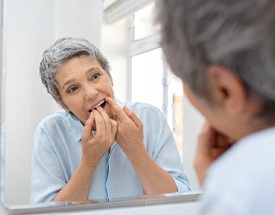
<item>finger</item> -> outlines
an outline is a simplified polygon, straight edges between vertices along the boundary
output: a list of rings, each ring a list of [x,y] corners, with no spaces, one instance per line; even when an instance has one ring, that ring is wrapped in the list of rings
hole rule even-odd
[[[96,124],[96,135],[98,136],[106,133],[105,128],[105,122],[102,116],[99,112],[98,110],[94,109],[93,112]]]
[[[232,144],[227,137],[221,134],[217,134],[217,138],[215,139],[217,139],[216,143],[216,147],[221,148],[229,148]]]
[[[215,141],[216,137],[215,136],[215,131],[208,122],[205,122],[203,125],[199,135],[199,140],[200,146],[201,144],[203,148],[207,148],[212,146],[215,145]]]
[[[89,117],[85,123],[85,124],[82,134],[82,140],[85,142],[89,140],[91,135],[91,131],[94,123],[95,121],[94,115],[92,111]]]
[[[120,121],[122,121],[128,118],[126,114],[112,98],[108,97],[104,99],[106,100],[106,101],[114,111],[116,116],[116,120],[117,119]]]
[[[135,113],[125,106],[123,108],[124,111],[127,115],[134,123],[137,127],[141,129],[143,128],[143,124],[140,119],[139,119]]]
[[[111,131],[113,136],[115,136],[117,132],[117,125],[118,125],[117,121],[111,119]]]
[[[209,156],[210,159],[214,161],[215,160],[228,149],[231,145],[228,141],[228,138],[224,135],[217,131],[207,122],[206,122],[203,127],[202,132],[204,136],[202,139],[200,146],[201,153],[204,155]]]
[[[211,151],[212,158],[215,160],[228,150],[227,148],[213,148]]]
[[[111,121],[108,115],[104,110],[103,108],[99,106],[100,107],[97,107],[98,112],[100,113],[103,118],[103,119],[105,123],[105,128],[106,134],[110,133],[112,129],[111,126]]]

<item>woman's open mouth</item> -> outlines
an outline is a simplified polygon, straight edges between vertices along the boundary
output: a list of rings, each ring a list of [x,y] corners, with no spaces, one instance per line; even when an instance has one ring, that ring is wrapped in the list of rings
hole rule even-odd
[[[95,109],[100,106],[103,108],[105,108],[103,107],[107,104],[106,103],[105,99],[97,105],[92,109],[88,111],[91,112],[93,111],[91,110]]]

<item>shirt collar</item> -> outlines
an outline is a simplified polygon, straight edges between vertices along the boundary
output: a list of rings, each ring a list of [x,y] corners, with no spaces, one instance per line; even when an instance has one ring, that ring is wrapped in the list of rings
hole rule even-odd
[[[80,141],[81,139],[82,132],[84,127],[83,125],[77,117],[71,113],[68,113],[68,117],[69,121],[72,131],[74,137],[76,142]]]

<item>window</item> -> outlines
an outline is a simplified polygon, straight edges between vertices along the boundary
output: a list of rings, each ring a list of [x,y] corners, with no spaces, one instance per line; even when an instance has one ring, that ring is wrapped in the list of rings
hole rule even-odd
[[[164,59],[159,43],[159,27],[154,25],[153,20],[153,15],[154,3],[152,3],[147,6],[137,11],[133,14],[132,27],[132,37],[130,43],[130,98],[131,102],[144,102],[152,104],[162,110],[166,117],[169,125],[173,132],[180,155],[182,156],[183,130],[183,93],[181,81],[169,71],[167,64]]]
[[[112,2],[104,7],[107,25],[103,29],[103,40],[101,48],[112,64],[112,76],[114,80],[114,87],[116,95],[132,102],[138,101],[150,103],[162,110],[166,117],[169,125],[173,132],[185,171],[189,178],[193,189],[200,189],[193,166],[193,161],[195,156],[197,136],[204,121],[203,116],[196,110],[192,106],[183,94],[182,83],[177,77],[170,72],[164,58],[159,44],[160,38],[158,26],[154,26],[152,13],[154,8],[153,0],[104,0],[104,2]]]
[[[152,3],[140,10],[135,13],[134,12],[133,19],[134,24],[133,35],[133,40],[139,40],[145,38],[154,34],[158,32],[159,30],[159,26],[154,25],[153,17],[154,3]]]

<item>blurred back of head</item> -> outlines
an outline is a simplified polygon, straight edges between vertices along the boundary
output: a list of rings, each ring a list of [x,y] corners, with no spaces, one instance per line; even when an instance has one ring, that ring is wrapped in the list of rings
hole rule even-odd
[[[206,79],[206,68],[211,65],[216,64],[224,66],[235,72],[242,82],[245,87],[248,97],[261,100],[264,105],[264,109],[261,114],[274,124],[275,120],[275,30],[275,1],[271,0],[193,0],[158,0],[156,4],[157,14],[156,19],[161,25],[161,44],[168,63],[172,71],[186,83],[196,95],[206,102],[209,102],[204,93],[207,84]]]

